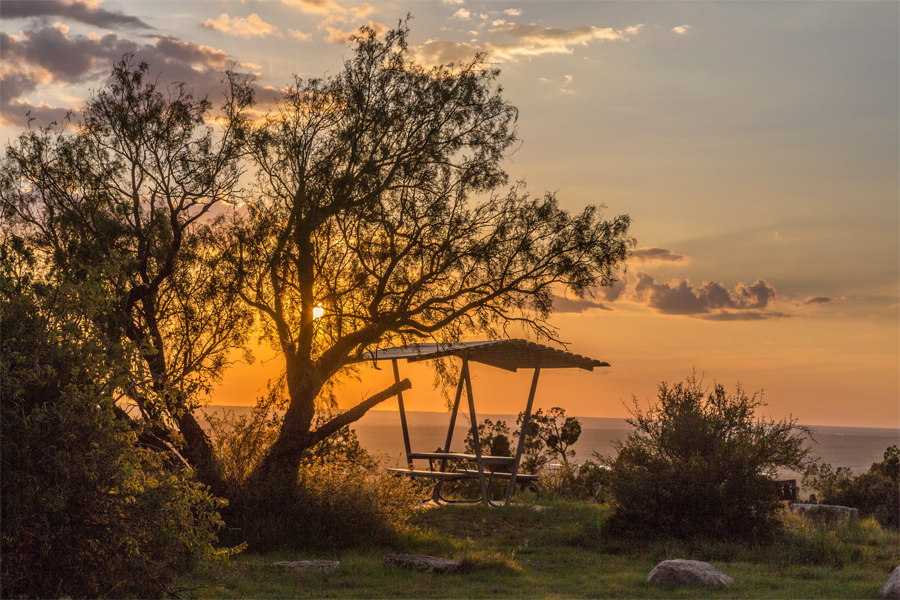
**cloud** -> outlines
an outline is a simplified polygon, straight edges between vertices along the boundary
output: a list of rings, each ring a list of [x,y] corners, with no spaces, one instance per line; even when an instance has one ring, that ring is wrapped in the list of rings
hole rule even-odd
[[[115,28],[119,27],[148,29],[151,27],[138,18],[118,11],[109,11],[99,7],[100,3],[82,0],[4,0],[2,6],[2,18],[7,19],[41,17],[61,17],[65,19],[104,28]]]
[[[463,4],[464,2],[464,0],[441,0],[444,2],[442,3],[451,4]]]
[[[836,302],[840,302],[844,301],[844,297],[837,298],[833,298],[821,296],[816,296],[814,297],[810,297],[801,304],[804,306],[812,306],[819,305]]]
[[[628,261],[640,264],[655,262],[686,263],[691,262],[688,256],[678,254],[670,250],[658,247],[646,247],[629,251],[628,256]]]
[[[453,17],[463,20],[469,20],[471,17],[471,13],[467,9],[461,8],[454,13]]]
[[[506,42],[496,42],[486,41],[477,46],[463,43],[435,40],[431,40],[423,45],[410,47],[414,58],[427,66],[460,62],[473,59],[475,52],[487,53],[492,61],[514,61],[521,57],[531,57],[548,54],[571,54],[576,46],[585,46],[595,42],[627,40],[627,35],[623,32],[608,28],[599,28],[591,26],[581,26],[568,29],[542,28],[534,24],[526,25],[507,23],[501,26],[489,30],[489,32],[513,40]]]
[[[673,28],[672,31],[680,35],[685,35],[690,28],[691,30],[691,25],[682,25]]]
[[[645,25],[646,24],[638,24],[636,25],[627,27],[624,31],[628,34],[631,35],[637,35],[640,31]]]
[[[350,41],[352,37],[361,34],[362,26],[361,27],[349,32],[345,32],[340,29],[329,27],[325,27],[329,34],[325,39],[326,42],[333,43],[346,43]],[[386,25],[369,20],[368,27],[375,31],[377,37],[388,31],[389,29]]]
[[[776,288],[761,279],[750,285],[740,283],[731,291],[718,282],[705,282],[698,288],[694,288],[688,280],[676,280],[659,283],[647,273],[638,271],[636,275],[637,280],[629,297],[632,301],[641,303],[663,314],[697,316],[713,320],[757,320],[768,318],[789,316],[785,313],[765,311],[777,298]],[[741,316],[727,311],[756,311],[756,316]]]
[[[311,34],[305,33],[301,31],[292,29],[288,29],[288,33],[293,37],[302,41],[312,41],[313,38]]]
[[[305,12],[309,13],[327,15],[337,12],[342,13],[347,11],[332,0],[281,0],[285,4],[298,7]]]
[[[498,27],[497,26],[505,25],[506,23],[506,21],[502,19],[500,19],[492,21],[492,26]]]
[[[553,296],[553,309],[554,313],[563,313],[576,314],[585,312],[591,309],[598,309],[608,311],[613,310],[599,302],[595,302],[588,298],[576,299],[571,299],[559,296]]]
[[[519,16],[523,13],[520,9],[516,9],[514,8],[512,9],[507,9],[503,11],[504,14],[512,16]]]
[[[163,82],[185,81],[198,96],[221,97],[221,71],[235,61],[231,56],[221,50],[163,35],[154,36],[149,43],[140,43],[111,34],[70,35],[67,27],[58,24],[24,31],[14,36],[0,31],[0,122],[21,128],[27,121],[26,113],[30,111],[38,125],[46,125],[53,121],[61,122],[72,107],[35,105],[23,98],[47,85],[82,83],[90,81],[100,82],[110,71],[111,66],[128,53],[134,53],[135,62],[143,61],[150,65],[150,79],[164,74]],[[274,104],[274,94],[256,86],[260,108]]]
[[[222,13],[216,20],[209,19],[201,24],[202,27],[245,38],[249,38],[255,36],[260,36],[271,35],[277,33],[277,27],[263,21],[256,13],[252,13],[249,17],[245,18],[236,17],[232,18],[226,13]]]

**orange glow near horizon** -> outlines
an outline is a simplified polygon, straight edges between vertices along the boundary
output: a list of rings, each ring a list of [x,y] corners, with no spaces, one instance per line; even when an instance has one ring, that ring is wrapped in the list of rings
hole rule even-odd
[[[749,395],[761,390],[766,405],[757,414],[779,420],[793,415],[805,424],[896,428],[900,419],[899,345],[883,322],[859,320],[832,323],[826,331],[813,321],[799,319],[758,323],[717,323],[626,311],[597,311],[576,315],[562,315],[555,318],[564,339],[571,340],[569,351],[609,362],[611,366],[590,372],[578,370],[543,370],[534,407],[562,406],[572,416],[626,418],[634,395],[642,406],[655,399],[659,382],[682,382],[695,368],[707,384],[722,383],[730,393],[739,381]],[[515,414],[524,409],[531,378],[526,372],[512,373],[474,363],[472,373],[477,411],[484,414]],[[269,348],[260,346],[254,350],[260,360],[253,365],[239,364],[226,373],[223,383],[208,400],[216,405],[253,405],[264,392],[267,379],[277,376],[284,366]],[[427,363],[400,363],[400,376],[410,378],[414,388],[403,395],[407,410],[437,412],[448,410],[438,390],[433,389],[433,374]],[[336,390],[340,409],[347,409],[394,383],[391,370],[382,364],[379,371],[366,364],[360,368],[360,381],[347,380]],[[396,399],[380,404],[375,410],[397,410]]]

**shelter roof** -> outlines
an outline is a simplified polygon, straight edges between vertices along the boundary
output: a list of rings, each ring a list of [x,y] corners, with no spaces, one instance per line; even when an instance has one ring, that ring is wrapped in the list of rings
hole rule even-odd
[[[608,367],[609,363],[597,360],[522,339],[466,342],[450,344],[425,343],[391,348],[364,353],[360,361],[373,361],[405,358],[409,363],[446,356],[455,356],[464,357],[471,361],[477,362],[514,372],[520,368],[579,368],[590,371],[595,367]]]

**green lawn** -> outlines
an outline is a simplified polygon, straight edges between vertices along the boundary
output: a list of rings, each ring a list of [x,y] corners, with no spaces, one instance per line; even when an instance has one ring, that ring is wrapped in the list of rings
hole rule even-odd
[[[749,547],[730,544],[624,543],[606,541],[598,532],[608,510],[596,504],[557,502],[540,512],[526,508],[490,509],[479,506],[442,507],[419,511],[393,546],[330,552],[243,554],[218,567],[203,570],[181,580],[181,597],[206,598],[669,598],[875,598],[892,570],[900,561],[900,535],[883,531],[871,520],[845,526],[812,526],[790,517],[784,538],[764,547]],[[674,558],[706,560],[735,580],[735,587],[720,591],[650,587],[644,579],[659,561]],[[391,552],[428,554],[462,561],[460,573],[447,575],[422,573],[383,566],[382,557]],[[286,571],[271,566],[276,560],[339,559],[341,568],[332,574]]]

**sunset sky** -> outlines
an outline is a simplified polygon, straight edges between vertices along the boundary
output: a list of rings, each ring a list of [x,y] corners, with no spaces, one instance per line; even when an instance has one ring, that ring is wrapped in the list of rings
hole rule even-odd
[[[547,372],[538,391],[537,406],[561,406],[577,416],[622,417],[633,393],[643,402],[654,395],[659,381],[680,382],[695,368],[707,381],[765,391],[766,413],[778,418],[792,414],[808,424],[883,427],[900,426],[900,2],[470,2],[336,2],[332,0],[90,2],[54,0],[24,2],[2,1],[0,116],[4,144],[22,131],[27,110],[42,125],[81,105],[103,83],[112,63],[131,50],[166,82],[181,81],[217,101],[222,70],[235,63],[240,71],[255,73],[263,111],[294,74],[306,78],[337,73],[350,53],[347,38],[361,23],[385,30],[410,13],[412,54],[427,65],[463,60],[480,51],[499,66],[506,99],[519,108],[520,147],[505,165],[511,180],[525,180],[532,194],[555,191],[563,207],[576,212],[588,204],[606,204],[606,215],[630,214],[637,244],[619,286],[597,290],[595,299],[558,301],[554,321],[571,351],[609,362],[612,367],[592,372]],[[513,413],[523,409],[531,377],[477,366],[473,370],[476,400],[484,413]],[[249,405],[282,366],[269,349],[258,347],[259,362],[232,368],[213,400],[215,404]],[[412,410],[443,410],[427,368],[400,366],[414,384],[406,402]],[[343,408],[390,383],[390,368],[363,369],[361,382],[344,385],[339,394]]]

